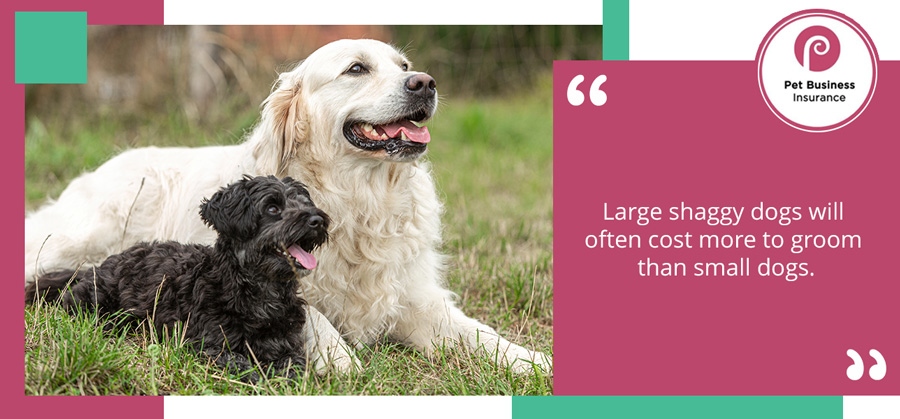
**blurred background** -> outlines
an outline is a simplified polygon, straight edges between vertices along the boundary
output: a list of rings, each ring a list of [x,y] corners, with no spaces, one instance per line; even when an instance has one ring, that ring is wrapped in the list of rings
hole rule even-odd
[[[236,143],[258,118],[258,106],[267,95],[278,72],[288,70],[316,48],[335,39],[367,37],[386,41],[404,50],[413,61],[416,69],[435,76],[443,101],[499,99],[516,100],[529,95],[550,100],[550,75],[553,60],[601,59],[601,26],[138,26],[88,26],[88,83],[83,85],[26,85],[26,208],[33,208],[35,203],[62,190],[58,182],[94,167],[122,148],[146,145],[183,145]],[[99,139],[109,140],[118,150],[93,150]],[[549,123],[549,106],[544,117]]]
[[[260,103],[266,98],[279,71],[289,70],[313,50],[335,39],[367,37],[386,41],[404,50],[416,68],[436,78],[441,101],[437,114],[428,125],[433,138],[425,158],[431,161],[439,195],[444,203],[444,251],[448,256],[447,284],[457,295],[466,313],[496,328],[512,341],[548,352],[552,352],[553,286],[553,175],[552,60],[599,60],[602,56],[601,26],[215,26],[89,26],[88,31],[88,83],[83,85],[26,85],[25,211],[32,210],[61,192],[72,178],[96,167],[124,149],[145,146],[195,146],[239,143],[258,120]],[[553,392],[543,387],[534,392]]]

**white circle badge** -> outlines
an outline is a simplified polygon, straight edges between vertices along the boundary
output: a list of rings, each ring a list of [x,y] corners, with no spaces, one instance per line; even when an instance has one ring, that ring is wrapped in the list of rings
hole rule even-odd
[[[808,10],[795,13],[783,19],[770,30],[759,47],[757,56],[758,78],[761,93],[769,109],[782,121],[795,128],[810,132],[826,132],[838,129],[850,123],[864,111],[874,94],[877,81],[877,51],[867,33],[853,20],[837,12],[826,10]]]

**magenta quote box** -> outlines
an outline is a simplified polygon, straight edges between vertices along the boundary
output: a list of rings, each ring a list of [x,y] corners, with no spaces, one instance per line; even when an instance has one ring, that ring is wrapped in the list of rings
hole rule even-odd
[[[879,62],[877,88],[865,111],[843,128],[823,133],[806,132],[783,123],[767,106],[760,92],[756,62],[597,62],[556,62],[554,69],[554,179],[555,393],[563,395],[815,395],[894,394],[900,393],[900,275],[896,266],[900,256],[900,129],[900,62]],[[879,363],[868,354],[875,348],[888,364],[887,373],[878,381],[869,376],[869,368]],[[860,354],[865,374],[857,380],[848,378],[850,348]],[[608,78],[599,87],[607,100],[600,107],[591,102],[590,85],[601,74]],[[582,105],[573,106],[566,88],[578,74],[586,80],[575,88],[585,96]],[[700,235],[708,240],[701,249]]]

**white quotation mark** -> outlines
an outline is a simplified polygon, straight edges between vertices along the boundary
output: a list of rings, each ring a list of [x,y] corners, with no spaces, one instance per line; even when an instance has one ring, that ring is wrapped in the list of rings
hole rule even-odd
[[[859,353],[852,349],[847,349],[847,356],[853,360],[853,364],[847,368],[847,374],[848,378],[854,381],[858,380],[863,376],[865,368],[863,364],[863,361]]]
[[[847,377],[854,381],[861,379],[865,371],[864,363],[859,353],[852,349],[847,349],[847,356],[853,360],[853,364],[847,368]],[[885,377],[887,368],[885,359],[880,352],[875,349],[871,349],[868,354],[877,362],[869,370],[869,374],[870,378],[877,381],[882,379]]]
[[[871,367],[869,371],[869,375],[872,379],[877,381],[883,379],[886,374],[886,362],[884,358],[880,352],[872,348],[869,353],[872,358],[876,360],[876,364]]]
[[[583,75],[576,75],[570,82],[567,89],[567,99],[572,106],[579,106],[584,103],[585,94],[578,90],[578,86],[586,79]],[[601,75],[595,78],[590,87],[589,92],[591,102],[596,106],[603,106],[607,101],[607,95],[604,91],[600,90],[600,86],[607,81],[607,75]]]

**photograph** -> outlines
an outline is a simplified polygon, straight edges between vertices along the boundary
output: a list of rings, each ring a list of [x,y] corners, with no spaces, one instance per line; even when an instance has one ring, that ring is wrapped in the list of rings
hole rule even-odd
[[[92,26],[87,27],[87,84],[31,84],[25,86],[25,395],[553,395],[553,61],[602,59],[602,26]]]

